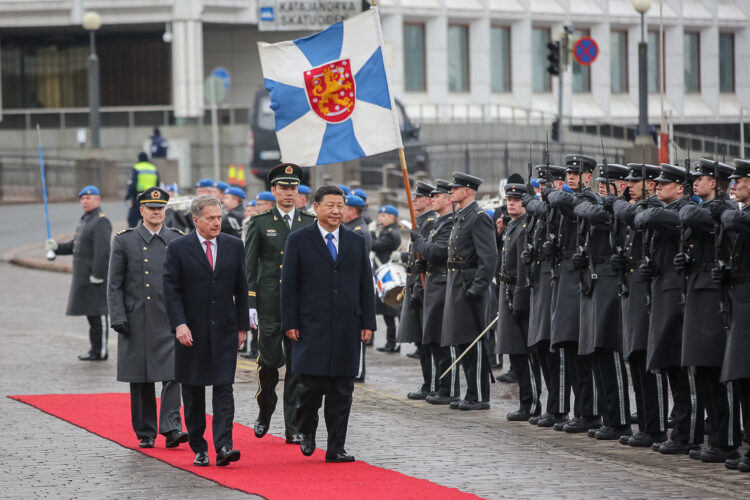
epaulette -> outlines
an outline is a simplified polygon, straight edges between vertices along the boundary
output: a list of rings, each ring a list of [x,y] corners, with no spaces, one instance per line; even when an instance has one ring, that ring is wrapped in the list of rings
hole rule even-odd
[[[435,220],[434,216],[433,218],[429,218],[427,219],[428,223],[429,221],[433,221]]]
[[[132,228],[126,228],[117,232],[118,235],[120,235],[133,230],[134,228],[130,227]]]
[[[305,211],[306,210],[299,210],[299,212],[303,214],[313,218],[317,218],[317,215],[313,213]]]
[[[480,210],[476,213],[479,214],[485,213],[484,210]]]
[[[100,212],[99,215],[100,219],[102,217],[107,217],[105,216],[107,215],[102,212]]]
[[[167,227],[173,231],[179,233],[177,234],[183,235],[185,234],[181,229],[173,227],[167,226]]]
[[[361,230],[361,226],[357,226],[352,229],[356,231],[357,231]]]
[[[266,215],[271,213],[272,211],[272,209],[268,209],[266,210],[253,215],[251,218],[254,218],[262,215]]]

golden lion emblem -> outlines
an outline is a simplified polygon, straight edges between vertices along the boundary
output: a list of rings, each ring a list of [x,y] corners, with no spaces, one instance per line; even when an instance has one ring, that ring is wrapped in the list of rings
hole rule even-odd
[[[340,67],[332,67],[329,65],[322,68],[322,78],[317,75],[313,78],[311,93],[316,99],[312,100],[317,107],[320,114],[324,116],[337,115],[351,111],[354,105],[354,100],[351,98],[352,82],[345,79],[344,72],[346,68]]]

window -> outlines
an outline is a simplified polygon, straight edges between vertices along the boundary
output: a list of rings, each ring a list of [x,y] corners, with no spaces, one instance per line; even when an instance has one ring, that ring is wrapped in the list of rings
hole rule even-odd
[[[660,46],[659,32],[649,32],[648,35],[647,58],[648,80],[648,91],[651,93],[656,93],[660,92],[661,77],[660,70],[660,63],[662,52]]]
[[[426,91],[426,80],[425,76],[426,72],[425,59],[425,28],[424,24],[404,24],[404,59],[405,91]]]
[[[548,63],[547,58],[548,51],[547,45],[550,41],[550,33],[549,29],[543,28],[534,28],[532,31],[532,59],[533,63],[532,74],[532,91],[538,93],[551,92],[551,78],[547,70]]]
[[[574,93],[591,93],[590,66],[582,66],[573,59],[573,84],[572,89]],[[573,34],[573,39],[576,39],[580,37],[589,36],[589,30],[586,29],[582,30],[575,30]]]
[[[700,55],[699,57],[700,44],[699,33],[685,33],[683,39],[684,83],[686,92],[691,93],[700,92]]]
[[[628,69],[627,31],[612,31],[610,38],[610,67],[611,89],[611,93],[628,93]]]
[[[490,55],[491,59],[490,66],[491,86],[492,92],[511,92],[510,75],[510,59],[511,55],[510,40],[510,29],[505,27],[492,27],[490,35]]]
[[[468,92],[469,88],[469,58],[468,35],[468,26],[464,25],[450,25],[448,28],[448,83],[450,92]]]
[[[736,90],[734,80],[735,76],[734,61],[734,34],[730,33],[719,34],[719,74],[720,92],[725,93],[732,93]]]

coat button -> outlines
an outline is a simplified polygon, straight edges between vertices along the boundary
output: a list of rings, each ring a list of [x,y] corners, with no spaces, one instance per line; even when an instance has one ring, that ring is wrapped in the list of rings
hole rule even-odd
[[[144,245],[143,250],[147,250],[147,246],[146,248]]]
[[[143,262],[146,262],[147,264],[148,260],[147,258],[143,260],[145,261]]]
[[[280,254],[283,255],[284,253],[283,249],[281,252],[280,250]]]
[[[150,287],[150,284],[148,283],[145,284],[146,287]]]
[[[147,296],[146,299],[149,300],[151,299],[150,296]]]
[[[216,321],[215,323],[215,320],[211,320],[211,324],[214,325],[215,325]]]
[[[149,273],[149,271],[145,271],[145,274],[148,275]]]

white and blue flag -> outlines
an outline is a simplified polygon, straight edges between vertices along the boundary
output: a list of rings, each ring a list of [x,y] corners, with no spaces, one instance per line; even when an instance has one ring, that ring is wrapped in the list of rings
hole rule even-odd
[[[373,7],[366,12],[330,26],[319,33],[300,39],[272,44],[258,42],[259,51],[266,89],[269,91],[282,160],[304,166],[312,166],[347,161],[403,147],[393,96],[390,91],[383,58],[383,38],[377,9]]]

